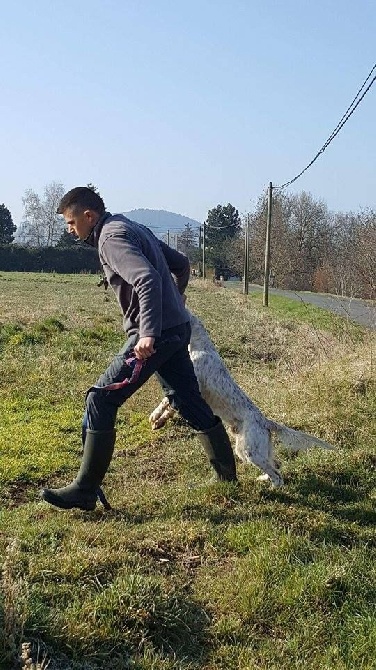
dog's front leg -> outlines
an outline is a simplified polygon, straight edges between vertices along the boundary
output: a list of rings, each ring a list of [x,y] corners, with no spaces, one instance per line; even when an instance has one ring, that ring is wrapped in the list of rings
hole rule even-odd
[[[170,404],[168,399],[166,396],[157,407],[152,412],[149,417],[149,422],[153,430],[159,429],[164,426],[168,419],[172,417],[175,411]]]

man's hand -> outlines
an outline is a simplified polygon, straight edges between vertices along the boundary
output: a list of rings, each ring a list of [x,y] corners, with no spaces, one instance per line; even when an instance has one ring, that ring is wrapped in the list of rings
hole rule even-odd
[[[154,346],[155,338],[153,337],[144,337],[140,338],[134,348],[134,352],[137,359],[144,360],[152,356],[155,352]]]

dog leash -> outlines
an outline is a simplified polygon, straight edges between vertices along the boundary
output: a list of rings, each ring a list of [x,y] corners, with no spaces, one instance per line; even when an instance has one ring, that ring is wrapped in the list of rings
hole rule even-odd
[[[132,352],[125,361],[126,365],[131,368],[132,372],[130,377],[120,382],[116,382],[103,386],[94,385],[92,388],[108,391],[113,391],[118,390],[127,385],[135,383],[138,381],[141,371],[147,360],[137,359],[132,350]],[[173,335],[167,338],[157,344],[156,349],[164,345],[179,341],[179,335]]]
[[[146,361],[145,360],[137,359],[135,355],[131,354],[125,361],[126,365],[131,368],[132,372],[130,377],[126,377],[123,381],[119,382],[115,382],[104,386],[100,386],[94,385],[93,388],[108,391],[113,391],[118,390],[122,388],[127,385],[135,383],[138,381],[141,371]]]
[[[101,487],[100,486],[97,490],[97,499],[101,502],[103,506],[107,511],[112,510],[112,508],[105,495]]]

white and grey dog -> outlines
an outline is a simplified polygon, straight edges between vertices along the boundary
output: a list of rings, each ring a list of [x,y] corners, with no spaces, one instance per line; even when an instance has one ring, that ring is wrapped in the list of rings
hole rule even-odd
[[[295,430],[267,418],[238,385],[231,375],[215,348],[203,324],[197,317],[190,313],[192,332],[189,349],[202,396],[214,412],[231,431],[235,439],[235,453],[243,462],[252,463],[259,467],[265,474],[260,476],[260,480],[270,479],[275,486],[282,486],[283,479],[274,458],[272,436],[273,432],[284,446],[296,451],[316,446],[327,449],[334,449],[327,442],[303,432]],[[164,398],[157,408],[148,417],[153,429],[161,428],[175,412],[169,403],[168,398]]]

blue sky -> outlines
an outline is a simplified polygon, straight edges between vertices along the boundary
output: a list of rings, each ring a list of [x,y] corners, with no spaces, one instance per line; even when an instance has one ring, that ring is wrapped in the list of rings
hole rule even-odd
[[[167,209],[202,221],[210,208],[230,201],[242,213],[252,210],[258,197],[270,181],[278,185],[294,177],[313,157],[331,133],[375,63],[376,3],[372,0],[299,0],[272,1],[268,0],[16,0],[12,3],[1,3],[0,68],[0,199],[11,211],[16,226],[23,217],[22,197],[28,187],[42,194],[46,183],[61,181],[67,189],[90,182],[97,184],[108,208],[114,212],[139,208]],[[305,190],[326,201],[330,209],[341,212],[376,206],[375,169],[376,147],[376,82],[341,132],[312,168],[289,189],[293,193]]]

